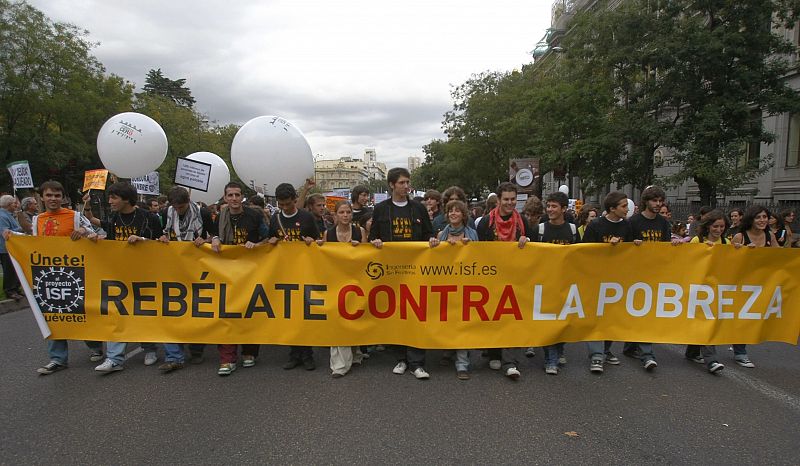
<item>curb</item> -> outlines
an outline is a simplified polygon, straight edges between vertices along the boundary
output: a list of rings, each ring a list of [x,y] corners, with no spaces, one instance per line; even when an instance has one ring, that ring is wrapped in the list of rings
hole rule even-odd
[[[0,300],[0,315],[18,311],[29,307],[28,299],[23,299],[18,301],[11,299]]]

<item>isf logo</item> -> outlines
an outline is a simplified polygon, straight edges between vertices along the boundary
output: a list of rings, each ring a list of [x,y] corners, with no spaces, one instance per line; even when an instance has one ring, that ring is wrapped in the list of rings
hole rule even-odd
[[[84,303],[84,267],[48,267],[32,266],[33,286],[33,293],[43,313],[60,313],[85,314]]]
[[[365,272],[372,280],[376,280],[382,277],[384,273],[383,265],[379,263],[374,262],[370,262],[367,266]]]

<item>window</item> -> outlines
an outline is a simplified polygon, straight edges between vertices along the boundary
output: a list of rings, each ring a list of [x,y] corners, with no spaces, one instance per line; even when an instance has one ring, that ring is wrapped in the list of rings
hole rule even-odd
[[[800,161],[800,114],[792,114],[789,119],[787,145],[786,167],[796,167]]]
[[[757,169],[760,164],[760,150],[761,142],[759,138],[755,137],[744,141],[744,147],[738,165],[741,168]],[[760,108],[752,111],[750,115],[751,127],[760,129],[762,125],[762,116]]]

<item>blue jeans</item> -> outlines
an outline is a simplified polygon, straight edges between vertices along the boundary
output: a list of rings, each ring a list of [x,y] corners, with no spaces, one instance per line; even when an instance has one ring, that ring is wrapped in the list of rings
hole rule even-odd
[[[747,353],[746,344],[735,344],[731,346],[733,346],[733,350],[735,358],[740,357],[747,356]]]
[[[106,342],[107,349],[106,354],[107,359],[111,360],[117,364],[123,364],[125,360],[125,352],[127,343],[123,342]],[[141,343],[142,349],[146,352],[156,352],[156,347],[155,343]]]
[[[639,348],[641,353],[640,359],[643,363],[649,360],[655,360],[654,352],[652,343],[638,343]]]
[[[51,361],[55,362],[61,365],[68,365],[68,344],[67,340],[47,340],[48,353]],[[85,343],[90,350],[102,352],[102,342],[92,341],[85,341]]]
[[[589,341],[591,342],[586,342],[589,353],[590,360],[599,360],[603,363],[605,360],[605,354],[610,351],[611,346],[613,342],[611,341]]]
[[[165,353],[165,362],[174,362],[182,364],[185,362],[185,358],[182,344],[168,343],[164,343]]]
[[[564,343],[559,343],[543,347],[545,362],[545,367],[553,367],[558,366],[558,362],[559,358],[563,355],[564,349]]]
[[[457,371],[468,371],[470,366],[469,354],[469,350],[456,350],[455,352],[456,358],[455,363],[455,367]]]

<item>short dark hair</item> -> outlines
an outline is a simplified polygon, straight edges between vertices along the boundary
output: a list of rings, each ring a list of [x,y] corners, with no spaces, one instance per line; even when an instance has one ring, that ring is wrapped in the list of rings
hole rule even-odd
[[[117,182],[108,187],[107,193],[110,197],[112,195],[119,197],[124,201],[126,201],[132,206],[136,206],[138,194],[134,186],[129,183],[125,182]]]
[[[358,197],[359,197],[361,193],[365,193],[369,194],[369,190],[366,186],[362,185],[357,185],[352,189],[351,194],[351,202],[356,203],[358,202]]]
[[[387,176],[387,183],[396,183],[402,175],[406,177],[410,179],[410,172],[406,168],[400,167],[395,167],[388,170]]]
[[[296,199],[297,195],[295,188],[291,184],[287,183],[281,183],[276,187],[275,192],[275,196],[277,200]]]
[[[48,189],[52,191],[61,192],[63,196],[65,190],[63,186],[60,182],[53,180],[48,180],[43,183],[40,187],[40,193],[44,194],[44,191]]]
[[[569,200],[566,194],[559,191],[551,193],[547,197],[545,203],[554,202],[558,203],[563,207],[567,207],[569,204]]]
[[[265,203],[264,198],[258,195],[253,195],[255,196],[252,196],[248,199],[251,204],[262,208],[266,207]]]
[[[176,205],[188,203],[190,200],[190,195],[187,189],[181,186],[173,186],[169,191],[167,195],[167,199],[170,205]]]
[[[229,188],[238,188],[242,194],[244,191],[243,187],[239,182],[235,181],[230,181],[230,182],[226,184],[223,190],[223,195],[226,193]]]
[[[518,193],[518,190],[516,185],[512,183],[508,182],[503,182],[499,184],[499,185],[496,192],[497,197],[500,198],[502,197],[501,193],[504,192],[511,192]]]
[[[618,191],[614,191],[605,196],[603,203],[603,207],[605,212],[609,212],[618,205],[621,200],[629,198],[625,193]]]

